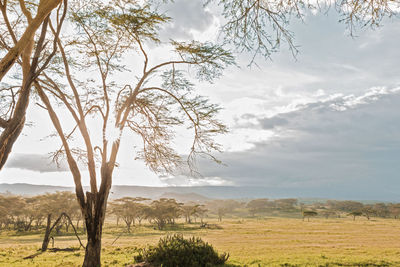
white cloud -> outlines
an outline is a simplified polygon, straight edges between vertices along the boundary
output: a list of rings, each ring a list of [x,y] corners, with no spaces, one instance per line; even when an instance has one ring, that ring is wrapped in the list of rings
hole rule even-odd
[[[187,176],[181,175],[177,175],[175,176],[171,176],[159,178],[169,186],[223,186],[234,185],[232,181],[225,180],[220,177],[200,177],[192,178]]]

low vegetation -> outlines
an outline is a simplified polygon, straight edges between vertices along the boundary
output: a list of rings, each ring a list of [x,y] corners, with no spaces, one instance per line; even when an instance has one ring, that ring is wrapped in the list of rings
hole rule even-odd
[[[218,254],[211,245],[205,242],[200,238],[193,237],[186,239],[181,234],[176,234],[171,236],[166,236],[165,238],[161,238],[157,245],[146,248],[139,251],[139,255],[135,257],[136,262],[144,262],[153,266],[174,267],[178,266],[207,267],[222,265],[226,262],[229,256],[226,254],[218,255]]]

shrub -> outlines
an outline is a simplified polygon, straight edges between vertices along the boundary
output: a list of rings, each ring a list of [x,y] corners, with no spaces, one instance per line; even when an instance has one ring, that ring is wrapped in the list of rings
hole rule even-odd
[[[181,235],[176,234],[171,236],[166,236],[165,238],[161,238],[156,246],[150,246],[149,248],[140,250],[139,255],[135,256],[135,262],[145,262],[153,266],[174,267],[183,267],[187,266],[200,267],[205,267],[223,265],[227,260],[230,255],[225,253],[218,256],[218,254],[211,245],[205,242],[200,237],[193,237],[186,239]]]

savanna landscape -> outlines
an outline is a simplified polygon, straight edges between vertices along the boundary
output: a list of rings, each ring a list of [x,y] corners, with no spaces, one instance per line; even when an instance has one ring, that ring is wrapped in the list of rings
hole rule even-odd
[[[399,249],[400,233],[399,219],[400,205],[387,203],[364,204],[354,201],[339,201],[315,202],[307,204],[300,203],[295,199],[256,199],[248,202],[232,200],[213,200],[201,204],[193,202],[181,203],[171,199],[162,199],[153,201],[143,198],[133,198],[126,197],[110,202],[108,219],[106,221],[103,234],[102,266],[136,266],[135,258],[143,248],[157,243],[160,238],[177,234],[185,238],[198,237],[211,244],[220,254],[225,253],[230,255],[224,266],[395,266],[400,265]],[[18,205],[1,218],[0,266],[77,266],[81,264],[84,252],[70,224],[74,225],[81,240],[84,240],[85,234],[78,208],[74,201],[74,193],[65,192],[43,195],[26,200],[25,209]],[[43,251],[43,242],[46,229],[46,214],[50,211],[54,215],[51,224],[55,222],[57,216],[64,212],[70,215],[71,220],[60,220],[51,233],[48,248]],[[52,199],[53,211],[47,207],[40,210],[40,201],[46,198]],[[21,197],[7,196],[1,200],[3,206],[6,198],[13,198],[14,203],[22,202]],[[307,217],[307,211],[315,211],[315,215]],[[26,207],[35,206],[33,211]],[[146,210],[150,207],[154,207],[153,211]],[[159,223],[165,219],[165,225]]]
[[[149,244],[155,244],[159,238],[167,234],[180,233],[187,237],[195,235],[212,244],[220,252],[228,251],[230,256],[226,266],[399,266],[399,239],[396,235],[399,231],[398,222],[391,219],[381,219],[370,221],[362,220],[354,222],[350,219],[324,219],[318,218],[308,223],[300,219],[271,218],[247,219],[236,220],[228,219],[219,224],[223,229],[204,230],[200,228],[199,222],[185,227],[180,224],[178,227],[162,231],[158,231],[146,226],[138,227],[130,234],[125,234],[112,244],[122,230],[110,224],[106,226],[103,239],[104,243],[102,265],[107,266],[122,266],[134,264],[133,256],[137,253],[137,249]],[[83,249],[70,252],[46,252],[32,259],[22,259],[36,253],[41,246],[43,235],[37,234],[16,234],[9,232],[8,234],[2,233],[0,266],[78,266],[82,263]],[[55,246],[61,248],[79,247],[79,243],[73,235],[56,237]],[[217,221],[209,220],[210,224]]]
[[[0,266],[78,266],[89,267],[112,266],[143,267],[282,266],[400,266],[400,189],[398,160],[400,153],[400,78],[399,74],[400,42],[400,0],[0,0]]]

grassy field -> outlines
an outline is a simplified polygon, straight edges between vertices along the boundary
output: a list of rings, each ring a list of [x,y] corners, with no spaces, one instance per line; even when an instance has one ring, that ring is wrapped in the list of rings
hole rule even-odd
[[[210,243],[220,252],[228,252],[230,257],[228,262],[230,266],[400,266],[400,221],[389,219],[379,219],[368,221],[362,217],[354,222],[351,218],[331,219],[314,218],[309,222],[298,219],[273,218],[263,219],[228,219],[220,223],[211,219],[207,222],[220,225],[222,229],[201,229],[198,224],[185,225],[179,224],[173,229],[162,231],[155,230],[150,225],[135,228],[131,234],[123,233],[123,229],[110,224],[106,225],[103,241],[103,252],[102,257],[104,266],[122,266],[133,263],[133,257],[137,249],[146,245],[156,243],[161,236],[178,232],[186,236],[199,236]],[[71,252],[46,252],[32,259],[24,260],[23,257],[36,253],[41,244],[42,234],[38,233],[34,234],[24,235],[3,232],[0,237],[0,266],[78,266],[82,263],[84,253],[83,249]],[[63,248],[70,247],[78,247],[78,243],[75,237],[67,235],[55,237],[55,247]]]

